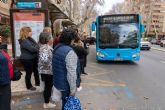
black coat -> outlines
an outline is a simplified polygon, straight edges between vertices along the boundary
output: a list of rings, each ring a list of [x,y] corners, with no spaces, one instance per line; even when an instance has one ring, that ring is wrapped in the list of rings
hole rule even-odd
[[[87,50],[80,46],[77,46],[73,45],[71,46],[77,55],[80,61],[80,65],[84,67],[86,66],[87,60],[86,62],[87,59],[86,58],[88,54]]]
[[[39,48],[39,46],[35,40],[30,37],[27,38],[22,40],[23,39],[19,39],[20,46],[21,52],[20,60],[21,59],[31,59],[38,58]]]
[[[85,58],[86,57],[88,53],[87,52],[85,48],[84,50],[84,48],[80,46],[73,45],[71,46],[77,55],[80,60]]]

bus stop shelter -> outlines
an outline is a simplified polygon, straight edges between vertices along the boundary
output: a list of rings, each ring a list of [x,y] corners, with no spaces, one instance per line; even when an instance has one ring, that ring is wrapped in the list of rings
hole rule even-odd
[[[22,15],[25,15],[26,13],[31,13],[34,14],[36,16],[36,13],[41,13],[42,16],[40,18],[42,18],[44,12],[44,21],[42,21],[43,22],[43,25],[38,26],[41,27],[42,26],[43,28],[40,29],[39,31],[35,31],[39,33],[42,32],[43,28],[44,28],[44,26],[51,26],[53,30],[53,24],[55,20],[57,20],[57,19],[65,19],[66,20],[67,19],[67,22],[70,22],[71,23],[72,21],[70,19],[60,8],[57,7],[54,3],[52,3],[46,0],[12,0],[11,9],[10,10],[11,31],[12,33],[11,34],[12,34],[12,52],[13,52],[13,57],[15,59],[15,65],[18,67],[21,65],[17,59],[19,59],[19,55],[20,55],[20,48],[18,47],[19,44],[18,43],[17,41],[18,41],[18,39],[19,37],[18,37],[19,35],[17,33],[19,32],[20,28],[17,28],[18,25],[18,23],[16,24],[16,22],[19,22],[20,23],[19,19],[20,20],[20,18],[17,18],[22,16],[19,16],[19,13],[20,15],[22,14]],[[28,25],[32,24],[31,22],[26,23]],[[16,17],[18,20],[15,22],[14,20],[15,20]],[[70,23],[64,23],[65,25]],[[22,23],[21,26],[23,26],[22,24],[25,24],[25,23]],[[28,18],[28,17],[24,17],[24,18]],[[14,19],[14,16],[16,16]],[[39,35],[36,35],[36,36],[39,36]]]

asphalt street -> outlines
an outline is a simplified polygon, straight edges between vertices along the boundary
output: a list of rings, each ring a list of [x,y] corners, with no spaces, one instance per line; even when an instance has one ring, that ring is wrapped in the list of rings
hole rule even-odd
[[[82,76],[82,87],[83,87],[82,91],[78,92],[77,95],[81,101],[84,110],[165,110],[165,56],[165,52],[155,50],[145,51],[141,51],[141,60],[137,62],[108,62],[98,63],[95,58],[96,53],[95,51],[95,47],[91,45],[90,49],[90,53],[88,56],[88,62],[87,66],[86,71],[89,75]],[[33,110],[43,110],[42,107],[43,100],[41,94],[37,94],[37,95],[17,97],[13,97],[12,110],[24,110],[28,109]],[[60,110],[58,105],[54,110]]]

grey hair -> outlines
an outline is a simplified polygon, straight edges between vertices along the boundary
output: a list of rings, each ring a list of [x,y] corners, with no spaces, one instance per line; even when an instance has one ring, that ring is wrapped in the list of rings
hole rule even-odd
[[[39,38],[39,43],[42,44],[47,44],[50,39],[52,38],[52,34],[49,32],[41,32]]]

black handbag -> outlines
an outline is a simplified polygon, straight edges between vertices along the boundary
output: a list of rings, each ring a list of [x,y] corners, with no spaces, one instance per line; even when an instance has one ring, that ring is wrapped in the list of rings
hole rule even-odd
[[[17,81],[21,79],[21,75],[22,75],[21,71],[19,70],[13,65],[13,76],[12,81]]]

